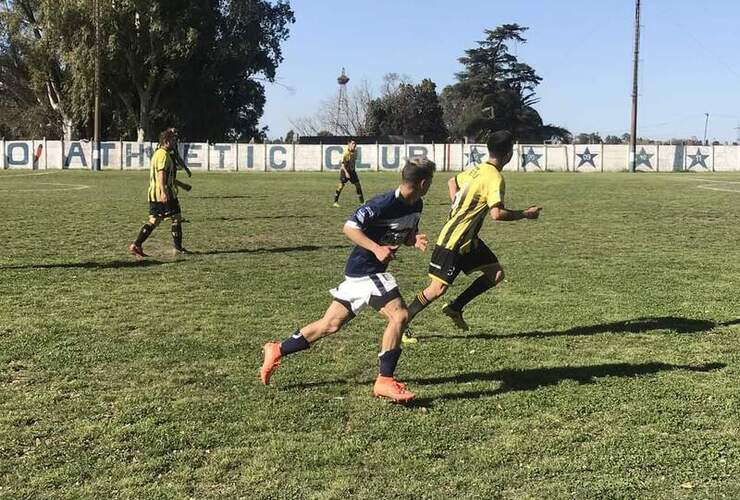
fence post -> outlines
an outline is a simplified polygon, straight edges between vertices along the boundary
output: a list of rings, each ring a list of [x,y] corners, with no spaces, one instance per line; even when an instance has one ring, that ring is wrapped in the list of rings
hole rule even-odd
[[[547,172],[548,170],[547,166],[548,164],[548,149],[549,149],[547,144],[544,144],[544,171]]]
[[[207,139],[206,144],[206,171],[210,171],[210,143]]]
[[[320,141],[320,155],[319,162],[320,170],[318,171],[323,172],[324,170],[324,148],[323,141]]]
[[[292,171],[295,172],[296,170],[296,145],[294,140],[292,143]]]

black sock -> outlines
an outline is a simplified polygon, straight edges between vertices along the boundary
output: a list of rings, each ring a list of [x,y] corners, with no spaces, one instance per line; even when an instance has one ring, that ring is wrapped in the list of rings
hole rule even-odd
[[[134,243],[135,246],[140,247],[152,233],[156,226],[149,223],[145,223],[142,227]]]
[[[420,312],[424,309],[431,303],[424,295],[423,291],[417,294],[412,302],[408,308],[409,318],[409,322]]]
[[[310,344],[300,332],[298,329],[292,336],[283,341],[280,347],[281,353],[283,355],[288,355],[297,352],[309,349],[310,348]]]
[[[490,279],[485,275],[478,278],[453,301],[447,306],[456,311],[462,311],[465,305],[466,305],[476,297],[482,294],[495,286]]]
[[[381,376],[388,377],[393,377],[394,372],[402,351],[400,347],[379,354],[379,372]]]
[[[343,189],[344,186],[345,185],[340,183],[338,187],[336,188],[335,193],[334,202],[337,203],[339,199],[341,193]]]
[[[173,240],[174,247],[179,250],[182,249],[182,238],[183,236],[181,223],[174,223],[171,227],[171,232]]]
[[[356,188],[357,194],[359,198],[360,204],[364,204],[364,198],[361,186],[359,183],[356,186]]]

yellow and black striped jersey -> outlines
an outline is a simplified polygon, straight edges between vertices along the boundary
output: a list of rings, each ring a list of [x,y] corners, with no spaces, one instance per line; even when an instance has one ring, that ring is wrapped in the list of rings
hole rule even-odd
[[[345,147],[342,158],[341,162],[345,169],[350,170],[354,170],[356,161],[357,152],[357,148],[351,151],[350,151],[348,147]]]
[[[157,173],[164,170],[165,185],[164,189],[170,200],[176,199],[178,191],[175,182],[176,168],[171,156],[166,149],[160,147],[156,150],[151,159],[148,193],[148,200],[151,202],[163,202],[160,195],[161,189]]]
[[[505,191],[505,183],[503,177],[496,167],[489,163],[482,163],[457,175],[455,179],[458,189],[447,221],[441,232],[436,244],[456,252],[465,253],[469,248],[470,244],[477,236],[489,210],[498,204],[503,203]]]

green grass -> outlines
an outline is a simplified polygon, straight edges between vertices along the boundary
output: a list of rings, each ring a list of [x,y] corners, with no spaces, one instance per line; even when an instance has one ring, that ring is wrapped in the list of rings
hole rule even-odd
[[[397,373],[421,399],[406,409],[371,397],[383,321],[367,310],[339,334],[285,360],[268,388],[257,380],[261,346],[318,317],[329,303],[328,289],[339,283],[349,246],[340,230],[356,198],[351,188],[343,193],[341,210],[329,208],[335,178],[320,174],[196,175],[192,193],[183,195],[186,247],[199,253],[177,261],[169,256],[169,230],[161,226],[145,247],[153,255],[146,265],[134,264],[124,250],[146,217],[145,173],[62,172],[38,176],[0,175],[0,498],[218,498],[711,498],[740,496],[740,292],[739,192],[702,190],[694,175],[560,174],[506,174],[509,204],[520,208],[537,202],[545,208],[539,222],[486,223],[482,233],[508,271],[506,283],[471,304],[466,316],[473,329],[466,335],[452,329],[437,303],[418,317],[414,327],[422,342],[405,349]],[[391,268],[407,298],[426,284],[427,254],[404,249]],[[422,228],[435,238],[448,211],[444,174],[439,174],[426,202]],[[396,186],[395,175],[365,174],[365,192],[374,194]],[[713,176],[717,186],[740,191],[740,175]],[[89,189],[60,191],[59,183],[89,185]],[[450,294],[459,293],[471,278],[461,277]]]

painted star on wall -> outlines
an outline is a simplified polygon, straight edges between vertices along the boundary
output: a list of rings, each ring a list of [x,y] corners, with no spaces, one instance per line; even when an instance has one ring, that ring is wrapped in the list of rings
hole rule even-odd
[[[538,168],[542,168],[539,163],[539,159],[544,155],[535,153],[531,146],[526,153],[522,155],[522,166],[525,167],[530,163],[534,164]]]
[[[579,168],[588,162],[592,167],[596,167],[594,160],[598,153],[591,153],[588,147],[586,147],[584,153],[576,155],[580,158],[580,162],[577,168]]]
[[[710,155],[701,154],[703,153],[701,151],[698,147],[695,155],[686,155],[692,160],[691,164],[688,168],[690,169],[698,165],[702,166],[704,169],[708,169],[706,164],[706,160]]]
[[[651,163],[651,157],[655,155],[647,153],[644,147],[642,147],[639,153],[637,153],[635,161],[635,167],[639,167],[641,165],[645,165],[652,170],[653,167]]]
[[[465,153],[465,166],[477,165],[483,162],[483,158],[485,154],[483,151],[479,151],[475,145],[469,148],[469,153]]]

